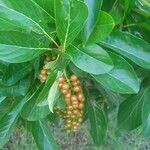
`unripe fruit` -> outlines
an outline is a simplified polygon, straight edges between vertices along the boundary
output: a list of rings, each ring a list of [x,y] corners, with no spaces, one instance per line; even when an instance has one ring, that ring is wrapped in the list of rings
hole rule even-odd
[[[73,108],[72,106],[68,106],[67,109],[67,110],[71,110],[72,112]]]
[[[68,116],[69,115],[72,115],[72,111],[67,111]]]
[[[84,108],[84,104],[82,103],[79,104],[79,109],[83,110],[82,109]]]
[[[84,101],[84,97],[82,93],[80,93],[78,94],[78,98],[80,101]]]
[[[76,75],[72,75],[70,78],[71,81],[74,82],[78,80],[77,76]]]
[[[75,121],[71,123],[73,124],[71,125],[76,126],[76,122]]]
[[[65,100],[68,105],[72,102],[71,101],[70,98],[66,98]]]
[[[69,93],[65,95],[65,98],[71,98],[71,94]]]
[[[62,88],[62,85],[64,84],[60,83],[58,84],[59,88]]]
[[[68,90],[61,89],[63,90],[61,91],[64,95],[68,94]]]
[[[73,112],[76,116],[79,112],[79,111],[75,109],[74,111],[73,109]]]
[[[41,72],[42,75],[47,75],[48,70],[46,69],[42,69]]]
[[[76,105],[75,103],[73,106],[74,109],[77,109],[78,107],[77,103]]]
[[[78,121],[80,123],[82,123],[83,119],[81,118],[79,118]]]
[[[63,84],[62,87],[62,89],[67,90],[69,89],[69,85],[67,84]]]
[[[76,86],[73,88],[74,92],[80,92],[81,90],[80,86]]]
[[[77,100],[75,101],[73,101],[72,104],[74,105],[78,105],[79,104]]]
[[[74,119],[77,117],[75,115],[71,115],[71,118]]]
[[[74,96],[71,96],[71,100],[73,101],[77,101],[78,99],[76,95],[72,95]]]
[[[77,86],[78,84],[78,82],[72,82],[73,87],[74,86]]]
[[[59,83],[63,83],[65,81],[64,77],[59,77],[58,80]]]
[[[70,124],[71,122],[70,118],[68,121],[67,119],[67,124]]]

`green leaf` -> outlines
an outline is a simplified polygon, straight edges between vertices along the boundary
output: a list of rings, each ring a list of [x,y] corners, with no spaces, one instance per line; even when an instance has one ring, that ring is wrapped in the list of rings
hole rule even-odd
[[[21,80],[15,84],[11,86],[0,85],[0,96],[22,96],[26,95],[26,94],[28,90],[31,85],[31,78],[26,78],[22,80]]]
[[[0,97],[0,103],[4,101],[6,97],[7,96],[4,96]]]
[[[132,130],[136,128],[140,125],[141,125],[142,121],[141,114],[142,116],[142,109],[143,103],[147,98],[149,101],[150,93],[149,88],[145,88],[147,89],[143,89],[136,95],[131,96],[128,98],[123,102],[121,104],[119,108],[117,120],[119,121],[117,121],[118,123],[118,127],[121,129]]]
[[[58,149],[58,144],[56,143],[51,131],[49,126],[48,126],[46,121],[45,120],[41,120],[39,121],[30,123],[32,124],[32,129],[31,131],[33,135],[35,141],[37,145],[39,150],[58,150],[59,148]]]
[[[48,41],[50,40],[45,37],[35,33],[23,33],[16,31],[0,31],[0,60],[2,60],[11,63],[18,63],[28,61],[33,59],[46,51],[50,50],[51,49],[47,48],[50,42]]]
[[[75,0],[55,0],[55,5],[54,7],[56,23],[57,34],[62,45],[63,45],[64,49],[76,38],[78,34],[82,29],[88,15],[88,12],[87,7],[83,2]]]
[[[145,137],[149,137],[150,135],[150,99],[149,101],[150,93],[150,86],[149,88],[148,86],[147,91],[149,95],[149,97],[145,97],[144,100],[142,110],[142,126],[143,132]]]
[[[21,116],[25,119],[29,121],[36,121],[45,117],[50,113],[48,106],[49,105],[42,106],[38,106],[37,103],[37,99],[41,90],[42,90],[43,86],[42,84],[33,94],[28,100],[28,101],[24,106],[22,109],[21,114]]]
[[[13,100],[10,98],[5,97],[1,97],[0,100],[0,115],[1,113],[0,117],[0,121],[2,117],[3,119],[3,117],[10,109],[10,108],[12,105]]]
[[[107,38],[103,41],[101,42],[102,44],[103,45],[113,50],[126,57],[130,59],[138,65],[144,68],[149,69],[150,69],[150,50],[150,45],[148,43],[141,39],[135,36],[125,32],[115,31]]]
[[[44,30],[35,22],[30,18],[21,13],[18,12],[14,10],[7,7],[5,7],[0,4],[0,18],[1,22],[0,27],[0,31],[15,31],[26,32],[24,33],[29,32],[27,33],[34,32],[38,34],[45,35],[47,35],[48,36]]]
[[[0,0],[0,5],[3,6],[7,7],[14,10],[18,12],[18,14],[23,15],[21,16],[26,16],[27,19],[28,17],[28,22],[26,22],[27,25],[30,19],[31,20],[32,18],[32,22],[36,25],[36,24],[40,27],[38,28],[43,28],[49,35],[50,33],[51,32],[55,30],[52,28],[52,24],[54,24],[54,18],[38,5],[33,1],[31,0],[23,0],[25,1],[19,0]],[[20,24],[25,24],[25,19],[24,21],[23,19],[21,23],[20,21]],[[32,26],[28,29],[32,30]],[[13,19],[18,18],[19,18],[19,16],[18,16]],[[47,24],[51,24],[51,26],[50,26]]]
[[[135,3],[136,0],[125,0],[124,3],[124,8],[126,13],[130,13],[128,12],[132,10],[131,9],[134,7]]]
[[[88,17],[86,21],[86,23],[84,27],[83,34],[83,40],[86,41],[87,41],[90,35],[93,31],[94,26],[95,26],[99,15],[99,11],[100,11],[103,0],[95,0],[93,1],[89,0],[85,0],[85,2],[88,7]]]
[[[58,71],[56,70],[54,71],[52,71],[49,76],[48,76],[45,84],[42,90],[39,94],[39,95],[36,100],[39,107],[40,106],[48,105],[48,100],[49,90],[52,86],[56,79]]]
[[[43,53],[51,49],[47,48],[33,48],[27,47],[13,46],[2,44],[0,44],[0,60],[10,63],[20,63],[29,61],[37,57]]]
[[[122,57],[111,52],[109,52],[109,54],[114,64],[114,68],[106,74],[98,75],[92,75],[96,81],[103,85],[105,87],[115,92],[127,94],[136,93],[139,91],[139,81],[135,72],[132,66],[124,59]]]
[[[101,41],[107,37],[112,31],[115,25],[115,23],[112,17],[107,13],[103,11],[100,11],[99,14],[97,21],[95,25],[96,26],[93,26],[91,33],[89,36],[88,40],[85,42],[90,43],[96,43]]]
[[[88,105],[88,115],[90,122],[91,127],[90,132],[91,135],[95,144],[98,146],[100,146],[103,142],[106,135],[107,127],[107,122],[106,115],[103,109],[99,104],[94,103],[94,101],[90,101]]]
[[[22,63],[24,64],[10,64],[7,69],[5,73],[5,75],[2,79],[2,83],[8,86],[10,86],[14,84],[20,80],[21,79],[25,77],[32,71],[32,67],[31,64],[27,63]]]
[[[52,16],[54,16],[54,0],[33,0],[41,7]]]
[[[120,0],[115,0],[115,1],[112,8],[111,7],[110,13],[114,20],[116,25],[121,24],[123,21],[125,16],[125,12],[123,6],[125,6],[125,5],[124,1]]]
[[[10,111],[5,115],[3,117],[0,121],[0,149],[5,145],[12,133],[14,128],[15,128],[19,115],[20,112],[23,106],[27,100],[30,94],[29,92],[23,99],[19,98],[15,100],[15,102],[12,107]]]
[[[72,61],[75,65],[76,66],[82,70],[89,73],[96,74],[102,74],[108,72],[113,68],[113,64],[111,59],[107,52],[99,46],[95,44],[90,44],[83,48],[79,48],[72,45],[69,48],[68,46],[67,53],[72,57]]]
[[[48,103],[50,111],[53,113],[53,108],[58,99],[60,95],[58,84],[58,81],[55,81],[51,87],[49,92],[48,99]]]

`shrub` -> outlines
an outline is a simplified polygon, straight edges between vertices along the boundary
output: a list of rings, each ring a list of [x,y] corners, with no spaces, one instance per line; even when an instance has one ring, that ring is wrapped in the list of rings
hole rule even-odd
[[[52,124],[58,118],[63,119],[64,123],[62,125],[67,132],[76,132],[80,127],[84,121],[89,120],[90,126],[90,133],[94,142],[97,146],[101,145],[107,133],[107,128],[109,121],[109,115],[114,109],[118,109],[116,131],[137,129],[140,125],[142,134],[146,137],[150,135],[150,80],[149,76],[150,62],[150,47],[149,42],[150,22],[150,6],[147,0],[113,0],[109,2],[105,0],[16,0],[1,0],[0,3],[0,115],[0,149],[4,146],[8,140],[17,124],[21,120],[25,126],[28,125],[37,145],[39,149],[58,149],[59,147],[55,141],[48,125],[49,120]]]

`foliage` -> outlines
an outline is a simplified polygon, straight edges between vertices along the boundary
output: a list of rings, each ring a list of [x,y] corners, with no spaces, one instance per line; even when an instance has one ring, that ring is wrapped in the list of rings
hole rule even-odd
[[[150,5],[148,0],[113,0],[109,3],[105,0],[23,0],[0,0],[0,115],[0,149],[4,146],[11,135],[19,120],[22,120],[31,126],[30,130],[36,142],[39,149],[59,149],[47,124],[49,120],[54,123],[59,116],[52,117],[56,108],[62,110],[66,109],[64,98],[59,90],[57,80],[62,75],[67,79],[73,74],[77,75],[82,85],[85,98],[84,121],[89,120],[91,128],[89,131],[96,145],[100,146],[103,142],[107,133],[107,127],[109,123],[109,115],[114,109],[118,108],[117,119],[117,124],[116,128],[118,132],[124,130],[133,130],[140,126],[142,127],[141,134],[146,137],[150,136],[150,89],[149,85],[150,81],[149,75],[150,63],[150,46],[149,42],[150,28]],[[49,56],[57,58],[50,61]],[[45,74],[45,76],[40,76],[41,72]],[[44,64],[44,70],[41,68]]]

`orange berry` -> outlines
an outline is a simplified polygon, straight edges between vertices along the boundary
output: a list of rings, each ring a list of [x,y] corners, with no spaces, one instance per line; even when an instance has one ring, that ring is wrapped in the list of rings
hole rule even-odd
[[[78,99],[76,95],[72,95],[74,96],[71,96],[71,100],[73,101],[77,101]]]
[[[75,109],[74,111],[73,109],[73,112],[76,116],[79,112],[79,111]]]
[[[69,93],[65,95],[65,98],[71,98],[71,94]]]
[[[66,103],[68,104],[72,103],[71,102],[70,98],[65,98]]]
[[[73,107],[72,106],[68,106],[67,109],[68,110],[73,110]]]
[[[65,81],[64,77],[59,77],[58,80],[59,83],[63,83]]]
[[[84,108],[84,104],[82,103],[79,104],[79,109],[83,109]]]
[[[68,93],[68,90],[62,89],[61,92],[65,95],[69,94]]]
[[[63,84],[62,87],[64,90],[68,90],[69,89],[69,85],[67,84]]]
[[[48,70],[46,69],[42,69],[41,72],[42,75],[47,75]]]
[[[78,94],[78,98],[80,101],[84,101],[84,95],[81,93]]]
[[[78,105],[79,104],[77,100],[75,101],[73,101],[72,104],[74,105]]]
[[[76,82],[72,82],[72,84],[73,86],[77,86],[79,84]]]
[[[74,109],[77,109],[78,107],[77,103],[76,105],[75,103],[73,106]]]
[[[80,86],[76,86],[73,88],[74,92],[80,92],[81,90]]]
[[[71,81],[74,82],[78,80],[78,77],[76,75],[72,75],[70,78]]]

